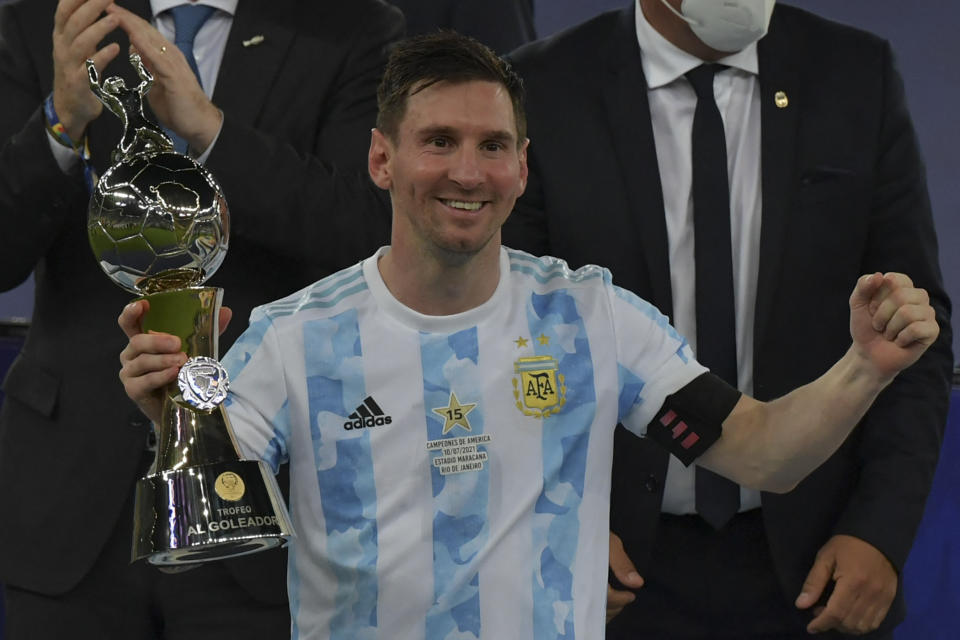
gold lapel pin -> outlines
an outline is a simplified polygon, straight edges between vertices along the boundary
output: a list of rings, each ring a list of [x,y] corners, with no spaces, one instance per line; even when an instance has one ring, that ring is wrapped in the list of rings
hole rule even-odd
[[[782,109],[787,107],[789,103],[789,99],[784,91],[776,91],[774,98],[775,104],[778,108]]]
[[[254,36],[249,39],[241,41],[244,47],[249,47],[258,45],[262,43],[265,39],[263,35],[258,34]]]

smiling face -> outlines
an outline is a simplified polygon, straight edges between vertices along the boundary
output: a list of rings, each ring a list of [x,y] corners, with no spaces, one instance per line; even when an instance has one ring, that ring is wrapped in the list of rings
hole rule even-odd
[[[418,255],[429,255],[445,264],[462,264],[481,251],[499,252],[500,228],[525,188],[527,176],[526,152],[527,140],[519,142],[513,107],[507,91],[499,83],[475,80],[456,83],[438,82],[408,96],[404,115],[392,138],[374,129],[369,158],[370,175],[377,185],[390,191],[393,208],[392,248],[396,251],[414,251]]]

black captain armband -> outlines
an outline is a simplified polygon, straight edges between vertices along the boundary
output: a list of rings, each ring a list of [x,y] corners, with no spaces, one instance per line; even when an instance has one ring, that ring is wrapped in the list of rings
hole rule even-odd
[[[667,396],[655,417],[647,426],[646,435],[679,459],[683,464],[688,466],[718,440],[722,432],[722,424],[739,400],[741,393],[714,374],[708,372],[699,376],[673,394]]]

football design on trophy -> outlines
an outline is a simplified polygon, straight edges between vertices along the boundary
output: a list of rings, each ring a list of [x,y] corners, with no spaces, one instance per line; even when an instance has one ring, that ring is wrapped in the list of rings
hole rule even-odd
[[[225,259],[229,233],[228,210],[222,191],[210,172],[188,157],[175,151],[170,137],[143,114],[143,100],[154,80],[136,53],[129,58],[142,81],[130,90],[121,77],[110,77],[101,82],[93,61],[86,61],[91,90],[123,122],[123,136],[112,156],[113,164],[95,184],[88,209],[88,235],[95,258],[113,282],[148,301],[150,307],[141,320],[142,329],[178,335],[188,358],[176,383],[166,386],[157,433],[157,456],[151,468],[136,486],[132,558],[167,565],[215,560],[282,545],[293,531],[273,475],[263,462],[242,459],[222,402],[227,395],[228,377],[217,359],[217,325],[222,289],[201,286]]]
[[[188,157],[176,153],[160,151],[124,159],[109,169],[99,180],[89,204],[88,233],[91,246],[102,269],[116,282],[134,294],[171,288],[167,281],[178,280],[180,286],[200,284],[216,270],[224,259],[228,240],[227,213],[225,201],[209,173]]]
[[[88,72],[92,91],[123,121],[124,131],[120,146],[113,154],[114,164],[101,176],[94,189],[88,209],[88,235],[94,254],[105,273],[119,285],[134,293],[146,293],[201,284],[215,272],[225,258],[229,233],[228,210],[221,189],[209,172],[189,157],[175,152],[171,139],[142,113],[142,100],[152,84],[152,77],[135,53],[130,59],[142,81],[137,87],[128,90],[122,78],[112,77],[100,84],[96,68],[89,63]]]

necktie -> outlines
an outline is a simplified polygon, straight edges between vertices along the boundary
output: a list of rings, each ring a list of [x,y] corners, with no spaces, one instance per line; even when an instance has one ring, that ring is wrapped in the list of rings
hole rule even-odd
[[[722,118],[714,98],[713,81],[717,65],[701,65],[686,74],[697,95],[692,134],[692,173],[694,218],[696,331],[698,360],[731,385],[737,386],[737,367],[729,194],[726,145]],[[739,509],[739,485],[700,467],[696,467],[696,508],[701,517],[716,529],[722,528]]]
[[[192,71],[200,83],[200,76],[196,60],[193,52],[194,40],[201,27],[215,10],[213,7],[199,4],[185,4],[169,9],[174,21],[175,35],[174,43],[184,55]],[[187,153],[187,142],[169,130],[168,133],[174,142],[174,148],[181,153]]]

